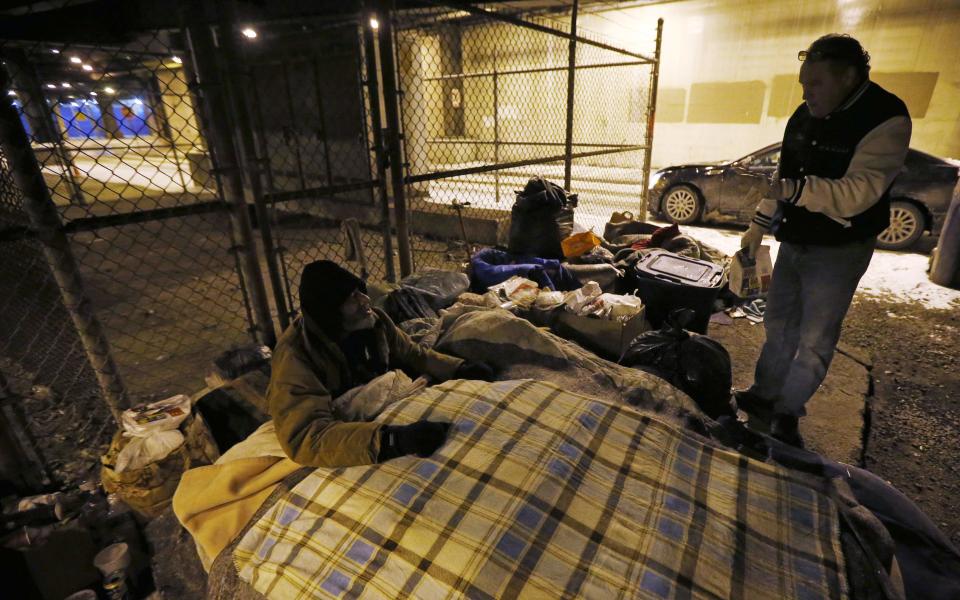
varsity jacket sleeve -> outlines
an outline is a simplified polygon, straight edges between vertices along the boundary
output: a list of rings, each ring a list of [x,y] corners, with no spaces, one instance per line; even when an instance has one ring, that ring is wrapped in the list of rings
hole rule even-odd
[[[772,220],[775,214],[777,207],[777,199],[772,197],[763,197],[760,201],[756,209],[752,222],[767,230],[771,229]],[[779,178],[779,167],[772,179],[775,180]]]
[[[882,123],[867,134],[856,147],[853,157],[844,176],[836,179],[813,176],[808,176],[798,180],[782,180],[783,201],[822,214],[839,221],[851,218],[867,210],[878,201],[902,169],[908,149],[912,131],[912,124],[908,116],[896,116]]]

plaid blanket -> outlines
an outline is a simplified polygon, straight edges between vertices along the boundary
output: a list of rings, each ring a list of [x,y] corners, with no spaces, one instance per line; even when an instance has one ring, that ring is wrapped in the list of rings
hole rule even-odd
[[[448,442],[430,458],[405,457],[377,465],[314,471],[248,531],[233,554],[240,577],[269,598],[400,597],[543,598],[846,598],[847,592],[836,507],[812,482],[785,470],[702,444],[696,437],[626,406],[573,394],[549,383],[526,380],[491,383],[450,381],[390,407],[379,419],[402,424],[422,418],[454,422]]]

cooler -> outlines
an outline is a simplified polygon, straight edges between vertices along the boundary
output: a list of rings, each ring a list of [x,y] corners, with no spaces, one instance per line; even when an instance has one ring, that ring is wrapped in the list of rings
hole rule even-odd
[[[706,333],[714,302],[725,281],[723,268],[711,262],[684,257],[661,249],[653,249],[637,262],[626,278],[628,291],[635,291],[645,304],[647,318],[653,328],[659,328],[668,314],[676,308],[690,308],[697,314],[687,329],[700,333]]]

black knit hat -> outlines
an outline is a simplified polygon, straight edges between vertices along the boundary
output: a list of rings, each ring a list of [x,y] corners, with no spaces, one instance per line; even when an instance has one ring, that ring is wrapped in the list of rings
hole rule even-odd
[[[310,263],[304,269],[301,275],[299,291],[301,312],[331,335],[337,333],[340,328],[340,307],[356,289],[366,294],[367,289],[365,283],[359,278],[332,261],[323,260]]]

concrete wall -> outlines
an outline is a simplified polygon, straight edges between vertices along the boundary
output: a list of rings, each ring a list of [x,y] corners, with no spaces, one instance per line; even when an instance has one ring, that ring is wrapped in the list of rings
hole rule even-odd
[[[800,64],[795,55],[817,37],[830,32],[848,33],[861,41],[872,57],[872,78],[906,100],[914,120],[912,147],[940,156],[960,158],[960,4],[954,0],[812,0],[772,2],[768,0],[689,0],[583,14],[580,19],[583,29],[595,31],[625,47],[648,52],[652,46],[650,36],[658,17],[665,19],[653,160],[655,167],[692,161],[734,158],[781,139],[787,117],[801,101],[799,86],[795,84]]]

